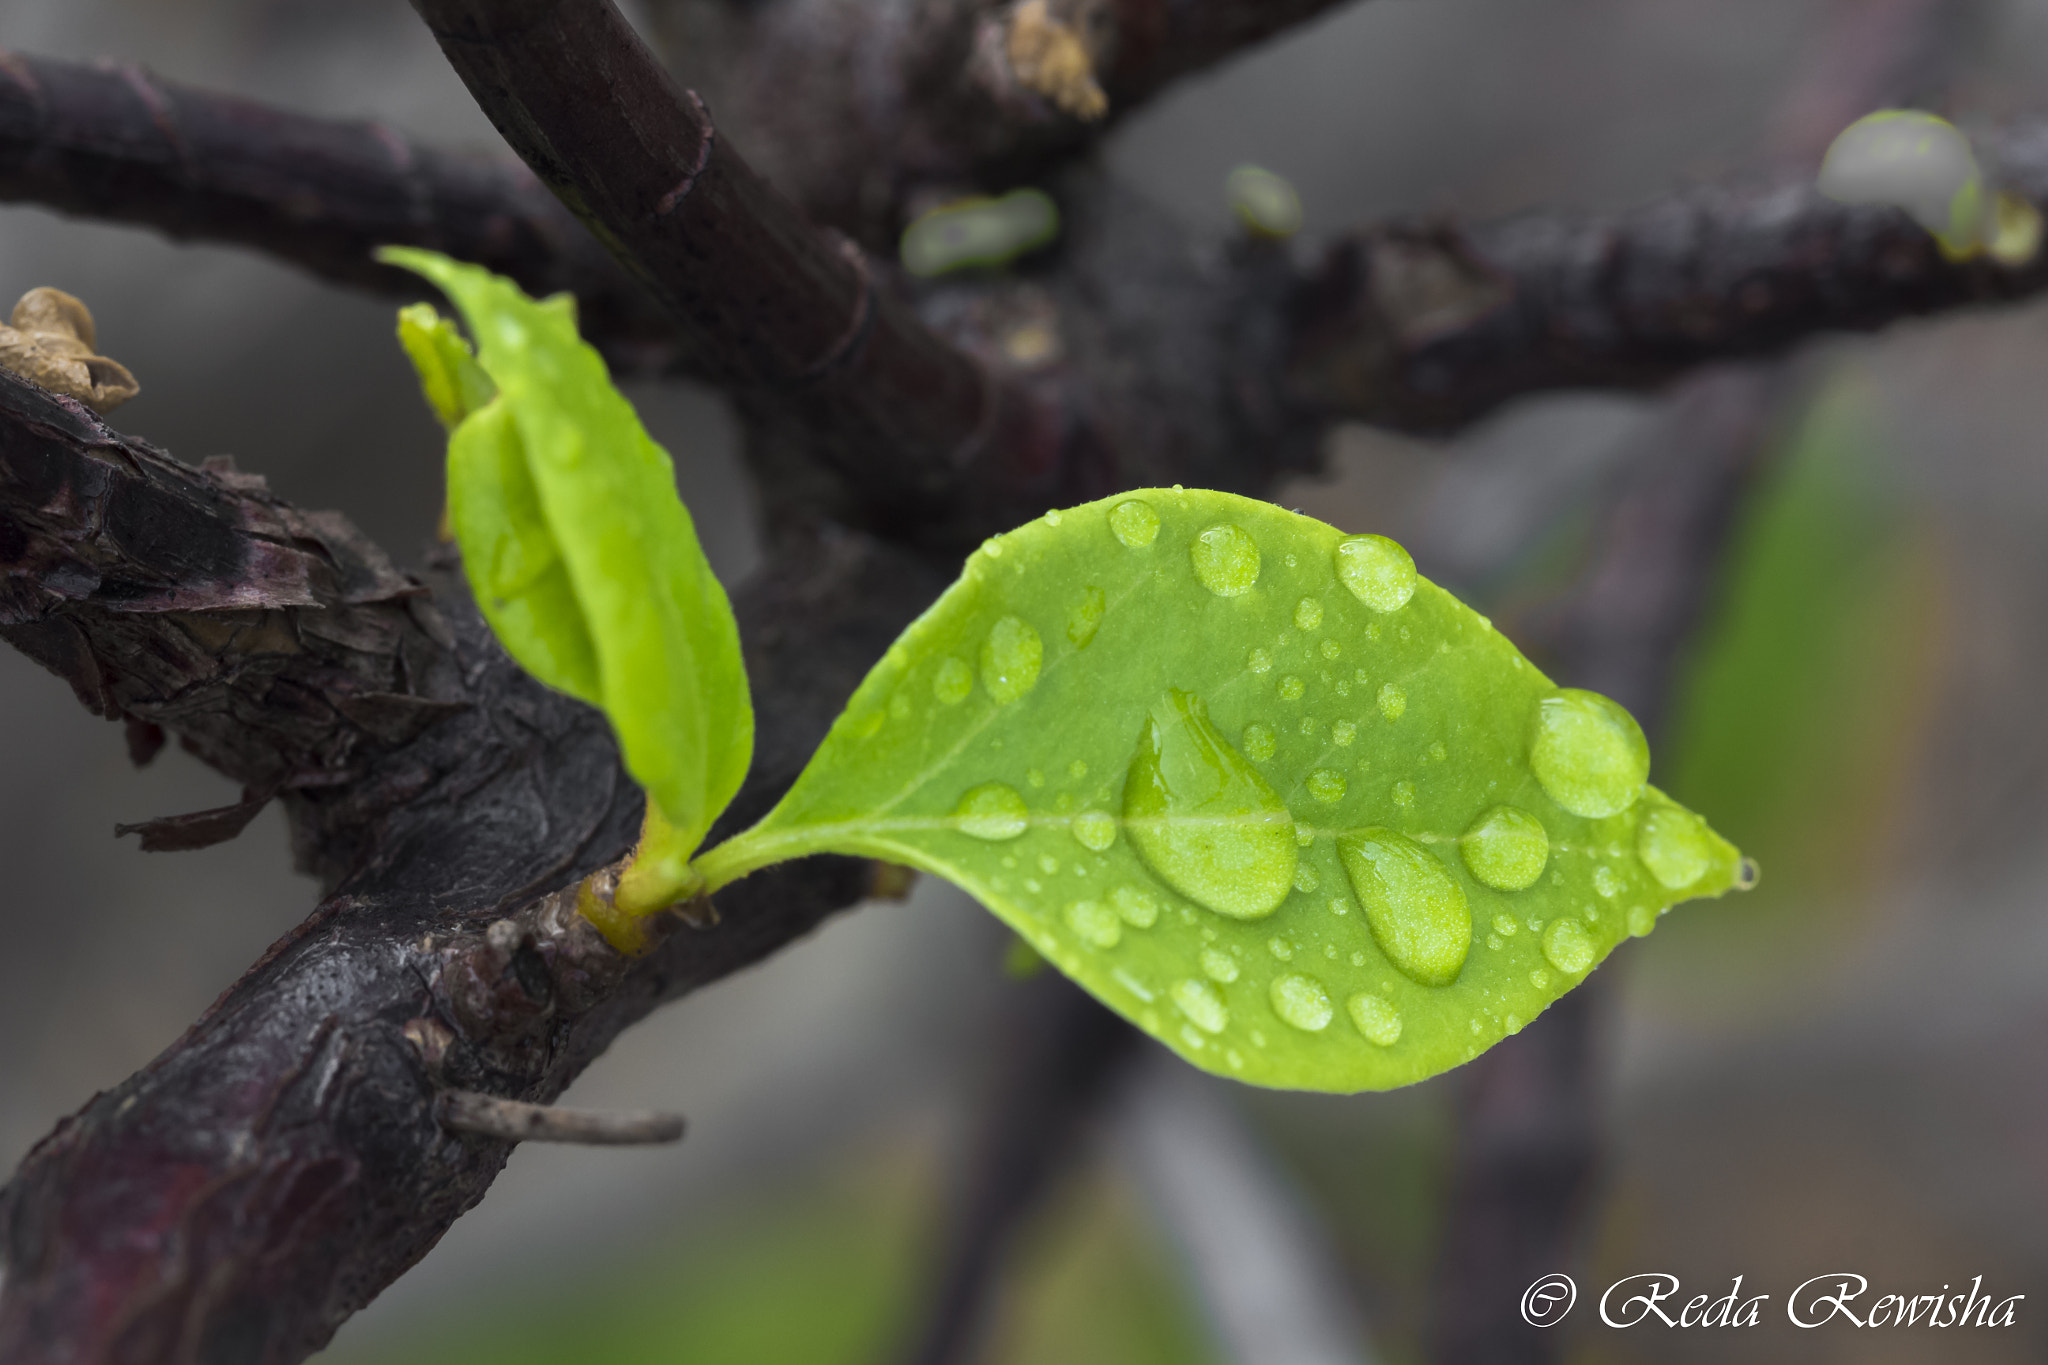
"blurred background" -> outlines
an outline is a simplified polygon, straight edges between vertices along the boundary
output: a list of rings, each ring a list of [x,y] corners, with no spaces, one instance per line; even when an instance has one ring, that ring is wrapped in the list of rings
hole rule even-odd
[[[1765,1327],[1741,1333],[1601,1330],[1583,1305],[1564,1332],[1578,1361],[2023,1361],[2048,1356],[2048,707],[2048,303],[1815,341],[1797,354],[1770,422],[1771,462],[1745,517],[1653,774],[1761,861],[1764,884],[1750,896],[1684,907],[1614,956],[1600,1059],[1606,1145],[1580,1284],[1666,1270],[1694,1293],[1770,1293]],[[567,1103],[681,1109],[693,1126],[681,1147],[647,1151],[520,1148],[489,1197],[415,1271],[341,1331],[323,1362],[813,1364],[878,1360],[907,1333],[1006,979],[993,921],[930,880],[905,901],[863,906],[763,966],[674,1005],[629,1033],[567,1096]],[[1366,0],[1174,90],[1118,129],[1103,153],[1113,172],[1219,243],[1231,231],[1223,176],[1245,160],[1290,176],[1305,202],[1304,259],[1330,233],[1384,214],[1616,209],[1697,181],[1750,175],[1784,157],[1789,88],[1839,22],[1840,0]],[[1395,1093],[1344,1098],[1249,1091],[1199,1079],[1161,1054],[1145,1072],[1167,1100],[1114,1106],[1020,1242],[993,1310],[991,1362],[1224,1365],[1235,1357],[1201,1291],[1204,1253],[1159,1150],[1162,1112],[1217,1140],[1309,1268],[1355,1359],[1418,1360],[1444,1211],[1459,1072]],[[9,1167],[61,1117],[154,1056],[316,898],[292,871],[275,809],[226,847],[144,856],[112,824],[232,802],[238,793],[176,750],[135,772],[117,727],[85,715],[62,682],[0,652],[0,865],[7,869],[0,976],[0,1158]],[[143,383],[116,423],[191,461],[224,452],[304,506],[341,508],[402,561],[417,561],[439,511],[438,437],[392,339],[392,309],[244,254],[0,207],[0,294],[56,284],[91,304],[103,346]],[[1426,572],[1496,613],[1556,590],[1611,479],[1660,453],[1657,398],[1561,394],[1524,401],[1445,444],[1346,427],[1330,438],[1327,476],[1275,496],[1339,526],[1403,539]],[[0,46],[54,57],[140,59],[166,77],[337,116],[374,116],[446,145],[499,145],[402,0],[8,0]],[[2048,113],[2048,0],[1956,3],[1930,104],[1969,126]],[[685,384],[630,390],[676,462],[715,566],[737,581],[759,558],[733,422],[717,396]],[[2028,1295],[2017,1329],[1960,1333],[1792,1331],[1780,1306],[1794,1283],[1835,1270],[1865,1274],[1879,1292],[1932,1293],[1982,1274],[1987,1292]]]

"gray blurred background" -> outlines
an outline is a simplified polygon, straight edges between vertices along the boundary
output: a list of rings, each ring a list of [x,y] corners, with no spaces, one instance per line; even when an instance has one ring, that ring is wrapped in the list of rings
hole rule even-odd
[[[1769,1328],[1740,1334],[1568,1327],[1579,1360],[2026,1361],[2048,1352],[2048,852],[2040,838],[2048,808],[2048,307],[2034,304],[1811,344],[1773,430],[1774,455],[1654,774],[1761,858],[1766,885],[1747,899],[1687,906],[1607,965],[1622,985],[1605,1042],[1607,1165],[1581,1282],[1669,1270],[1693,1292],[1770,1292]],[[484,1205],[334,1343],[330,1361],[868,1361],[902,1330],[1002,979],[1002,937],[960,896],[927,881],[908,902],[864,906],[762,967],[673,1006],[633,1031],[574,1088],[568,1103],[682,1109],[692,1136],[658,1152],[520,1149]],[[1382,214],[1611,209],[1766,165],[1789,83],[1811,58],[1826,0],[1367,0],[1172,92],[1111,137],[1110,168],[1201,232],[1225,235],[1224,173],[1249,160],[1291,176],[1306,200],[1305,258],[1328,233]],[[8,871],[0,972],[0,1156],[9,1166],[60,1117],[150,1059],[315,899],[291,868],[275,810],[224,848],[144,856],[112,824],[228,803],[237,793],[175,749],[137,773],[116,727],[86,716],[60,681],[0,653],[0,862]],[[392,311],[256,257],[0,208],[0,294],[56,284],[91,304],[102,344],[144,387],[116,422],[190,461],[227,452],[295,501],[343,510],[403,561],[417,561],[439,511],[438,437],[391,336]],[[1401,537],[1428,572],[1488,607],[1529,599],[1567,567],[1603,478],[1658,451],[1655,399],[1559,394],[1525,402],[1445,445],[1346,428],[1330,440],[1328,476],[1276,496],[1343,527]],[[402,0],[7,0],[0,46],[59,57],[140,59],[167,77],[334,115],[373,116],[448,145],[499,145]],[[1377,1358],[1415,1360],[1441,1218],[1457,1073],[1395,1094],[1338,1099],[1217,1089],[1331,1258]],[[1088,1161],[1029,1228],[996,1312],[991,1358],[1014,1362],[1223,1361],[1133,1144],[1108,1122]],[[1777,1307],[1800,1279],[1842,1269],[1910,1294],[1981,1276],[1997,1295],[2029,1294],[2019,1329],[1965,1333],[1790,1332]],[[714,394],[675,383],[633,388],[729,581],[759,557],[731,417]],[[1961,6],[1937,105],[1966,124],[2048,113],[2048,0],[1980,0]]]

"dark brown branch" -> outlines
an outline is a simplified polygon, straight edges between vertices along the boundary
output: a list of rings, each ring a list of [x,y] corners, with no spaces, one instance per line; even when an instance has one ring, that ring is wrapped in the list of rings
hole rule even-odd
[[[967,485],[980,497],[1038,510],[1057,481],[1014,443],[1031,439],[1030,397],[930,330],[875,275],[858,249],[811,226],[796,207],[755,174],[713,123],[703,103],[676,85],[608,0],[414,0],[458,74],[513,148],[672,314],[697,367],[739,391],[744,404],[795,418],[814,451],[847,472],[861,499],[899,525],[933,515]]]
[[[1985,258],[1959,264],[1945,260],[1933,238],[1897,209],[1845,207],[1824,199],[1802,178],[1754,188],[1703,188],[1624,214],[1573,220],[1539,214],[1470,229],[1449,223],[1392,225],[1366,230],[1338,244],[1300,297],[1292,372],[1296,397],[1338,415],[1409,429],[1455,429],[1520,394],[1563,387],[1651,388],[1710,361],[1780,354],[1819,332],[1876,330],[1907,318],[2034,296],[2048,286],[2048,251],[2021,268],[2007,268]],[[1980,151],[2007,187],[2048,209],[2048,126],[1985,139]]]
[[[448,1090],[437,1096],[432,1106],[432,1117],[445,1128],[510,1142],[533,1141],[587,1145],[652,1145],[680,1142],[686,1126],[681,1116],[659,1112],[586,1111],[507,1100],[466,1090]]]
[[[385,124],[322,119],[168,82],[137,66],[90,66],[0,51],[0,200],[42,204],[64,212],[154,228],[176,239],[228,242],[253,247],[335,282],[405,297],[422,292],[417,277],[374,263],[369,252],[385,242],[429,247],[508,275],[537,295],[566,290],[578,296],[581,321],[617,364],[636,369],[667,368],[677,345],[670,319],[526,169],[508,160],[454,155],[419,143]]]
[[[851,233],[873,250],[892,250],[909,206],[925,192],[1012,187],[1077,154],[1170,82],[1340,7],[1339,0],[1051,0],[1043,13],[1088,48],[1093,80],[1107,101],[1105,117],[1085,118],[1021,76],[1008,55],[1021,7],[1012,0],[914,0],[884,23],[873,8],[834,0],[782,0],[748,8],[745,18],[687,3],[657,6],[656,20],[680,69],[746,137],[766,173],[816,219]]]
[[[1018,1231],[1070,1163],[1083,1131],[1104,1103],[1142,1035],[1063,976],[1047,968],[1029,980],[1007,985],[998,1038],[935,1269],[936,1273],[904,1360],[907,1365],[966,1365],[976,1358],[992,1296]]]
[[[665,920],[648,957],[622,960],[573,909],[574,882],[630,845],[642,805],[596,712],[541,688],[504,658],[449,581],[444,617],[333,518],[295,512],[245,480],[193,471],[105,428],[76,405],[0,375],[0,567],[6,572],[6,635],[65,676],[98,711],[155,716],[218,766],[249,776],[319,774],[289,796],[295,846],[335,891],[151,1066],[88,1105],[36,1148],[0,1196],[0,1359],[295,1362],[427,1250],[489,1187],[510,1144],[446,1131],[433,1117],[434,1095],[450,1087],[545,1105],[621,1030],[658,1004],[770,954],[864,892],[864,864],[823,857],[761,873],[721,894],[722,922]],[[942,587],[944,571],[850,534],[815,532],[778,545],[771,575],[736,599],[761,722],[754,773],[724,828],[756,818],[795,774],[853,686],[903,624]]]

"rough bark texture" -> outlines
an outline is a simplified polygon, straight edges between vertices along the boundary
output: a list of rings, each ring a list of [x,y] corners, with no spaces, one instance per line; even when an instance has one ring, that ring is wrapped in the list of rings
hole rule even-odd
[[[0,563],[6,573],[0,633],[64,677],[96,711],[170,727],[224,772],[288,791],[296,847],[332,888],[326,901],[148,1069],[93,1101],[36,1148],[0,1197],[0,1360],[237,1361],[299,1360],[423,1253],[489,1186],[510,1146],[437,1128],[430,1103],[441,1085],[548,1101],[622,1029],[655,1005],[767,955],[861,895],[867,870],[851,860],[818,858],[751,878],[722,894],[715,928],[667,926],[659,949],[636,962],[619,958],[575,911],[562,888],[625,851],[637,830],[641,796],[621,772],[602,717],[535,684],[502,655],[447,577],[443,613],[337,517],[296,513],[245,476],[192,470],[106,428],[79,406],[0,374]],[[779,546],[775,570],[737,599],[749,669],[763,703],[756,768],[725,826],[755,818],[794,775],[854,685],[896,632],[943,585],[944,569],[849,533],[822,530]]]

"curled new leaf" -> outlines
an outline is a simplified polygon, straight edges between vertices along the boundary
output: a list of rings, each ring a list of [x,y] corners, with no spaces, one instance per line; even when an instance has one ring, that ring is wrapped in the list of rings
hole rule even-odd
[[[533,301],[507,280],[426,251],[389,248],[379,256],[433,280],[459,308],[478,344],[474,359],[448,323],[417,307],[401,315],[400,334],[432,405],[449,427],[449,515],[478,604],[509,653],[541,681],[604,709],[618,737],[627,769],[653,798],[638,865],[658,873],[643,890],[644,909],[658,908],[687,885],[687,858],[740,787],[751,757],[753,721],[735,619],[675,489],[672,464],[613,385],[598,354],[578,338],[569,300]]]
[[[872,671],[785,800],[759,825],[698,859],[712,887],[780,859],[831,849],[914,865],[961,883],[1066,974],[1198,1066],[1259,1084],[1342,1091],[1399,1086],[1453,1066],[1523,1026],[1628,936],[1648,933],[1670,903],[1743,884],[1742,860],[1701,820],[1646,784],[1649,755],[1632,718],[1604,697],[1554,686],[1480,616],[1420,577],[1401,547],[1230,494],[1154,489],[1055,513],[990,543]]]

